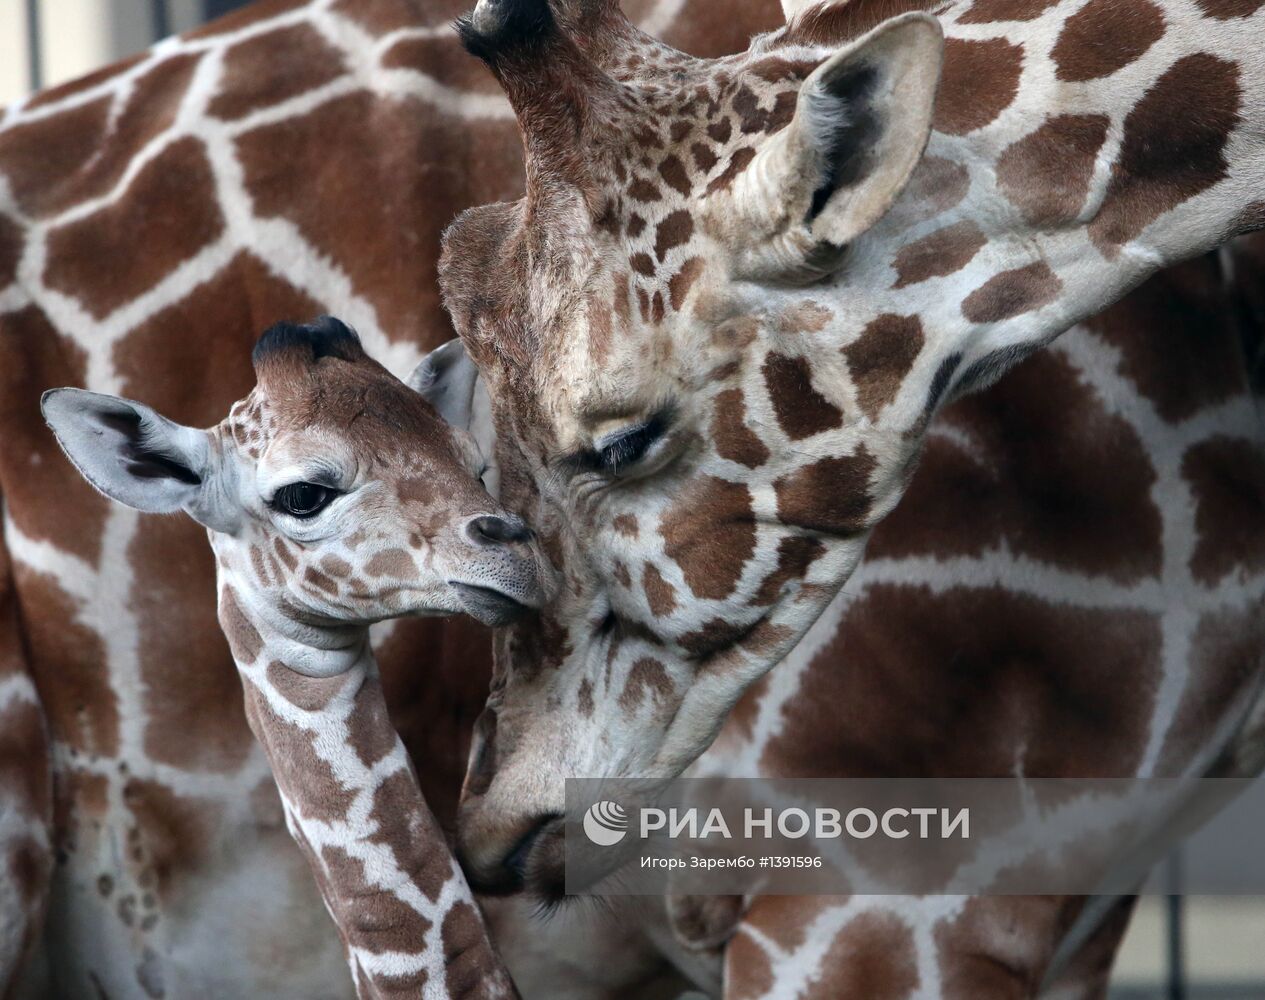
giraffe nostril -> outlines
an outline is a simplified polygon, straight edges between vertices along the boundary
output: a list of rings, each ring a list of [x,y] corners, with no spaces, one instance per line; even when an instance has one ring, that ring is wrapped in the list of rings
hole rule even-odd
[[[511,515],[510,516],[488,515],[477,516],[467,521],[464,530],[467,540],[479,547],[485,547],[529,542],[533,536],[531,531],[522,520]]]

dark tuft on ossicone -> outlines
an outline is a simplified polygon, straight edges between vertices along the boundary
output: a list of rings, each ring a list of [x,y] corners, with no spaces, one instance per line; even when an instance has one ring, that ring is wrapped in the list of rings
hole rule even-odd
[[[329,356],[351,362],[362,360],[367,356],[356,333],[338,319],[328,316],[322,316],[308,324],[279,323],[269,328],[258,340],[252,354],[252,360],[256,366],[276,355],[293,352],[307,352],[313,362]]]
[[[553,29],[555,23],[547,0],[480,0],[475,9],[455,22],[455,27],[465,49],[495,70],[499,58],[510,52],[520,52],[544,39]]]

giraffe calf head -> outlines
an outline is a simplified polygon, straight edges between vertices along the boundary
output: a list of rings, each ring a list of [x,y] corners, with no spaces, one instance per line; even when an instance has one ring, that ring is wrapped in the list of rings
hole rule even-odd
[[[544,602],[542,565],[531,531],[489,497],[480,480],[483,462],[471,437],[452,427],[438,410],[469,405],[449,380],[435,377],[445,360],[441,352],[425,361],[408,385],[398,380],[367,355],[353,331],[327,316],[309,325],[278,324],[262,336],[254,352],[257,385],[220,424],[206,431],[178,425],[139,402],[68,388],[45,393],[42,410],[66,454],[88,481],[106,495],[137,510],[162,513],[183,511],[208,528],[226,587],[257,616],[283,629],[364,624],[399,616],[466,612],[488,624],[501,624]]]

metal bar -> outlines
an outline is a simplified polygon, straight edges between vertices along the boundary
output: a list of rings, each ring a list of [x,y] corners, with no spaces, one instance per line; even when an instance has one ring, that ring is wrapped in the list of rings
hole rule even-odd
[[[166,0],[151,0],[151,28],[154,42],[163,39],[172,33],[168,8]]]
[[[41,42],[40,0],[26,0],[26,18],[28,61],[28,80],[30,89],[33,93],[43,87],[43,68]]]
[[[1177,848],[1171,855],[1166,865],[1165,881],[1168,894],[1166,898],[1166,930],[1167,1000],[1186,1000],[1187,992],[1184,947],[1184,898],[1182,894],[1184,883],[1181,849]]]

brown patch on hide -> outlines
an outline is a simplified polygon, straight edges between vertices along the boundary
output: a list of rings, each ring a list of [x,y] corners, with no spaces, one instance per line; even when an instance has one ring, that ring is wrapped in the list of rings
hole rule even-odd
[[[1023,58],[1023,48],[1000,38],[978,41],[950,38],[945,43],[944,67],[935,108],[933,126],[936,131],[951,135],[964,135],[990,124],[1012,103],[1017,93]]]
[[[877,464],[863,445],[853,455],[818,460],[776,481],[774,485],[780,521],[788,525],[845,537],[856,535],[866,530],[873,500],[869,492],[869,482]]]
[[[752,600],[752,604],[758,606],[772,605],[780,598],[783,588],[789,583],[803,579],[814,561],[826,552],[825,547],[818,539],[802,536],[788,536],[780,540],[778,548],[778,561],[776,567],[762,582],[760,588]]]
[[[299,24],[248,38],[230,48],[224,58],[224,84],[206,108],[212,116],[229,120],[243,117],[251,112],[280,103],[321,86],[343,75],[345,68],[342,53],[328,44],[315,28],[307,24]]]
[[[960,24],[978,24],[1013,21],[1026,22],[1038,18],[1047,10],[1056,4],[1059,0],[975,0],[969,9],[956,20]]]
[[[1144,750],[1159,678],[1161,638],[1159,617],[1151,612],[1057,604],[992,586],[961,586],[938,593],[917,585],[872,584],[850,603],[837,636],[819,653],[784,708],[780,733],[767,744],[760,764],[762,773],[803,777],[1009,777],[1020,762],[1026,775],[1053,778],[1122,776],[1132,774]],[[828,669],[843,657],[852,666],[847,672]],[[904,725],[902,741],[891,741],[890,732]],[[952,650],[951,669],[945,669],[945,650]],[[972,740],[959,739],[962,731],[976,734]]]
[[[1122,143],[1103,206],[1089,227],[1089,236],[1104,255],[1114,257],[1118,247],[1136,238],[1147,225],[1186,201],[1216,185],[1228,175],[1225,149],[1231,133],[1240,122],[1241,94],[1238,65],[1207,53],[1198,53],[1177,59],[1132,109],[1125,120]],[[1199,108],[1199,114],[1173,114],[1176,107]]]
[[[211,841],[222,819],[222,806],[213,800],[180,794],[166,785],[153,780],[130,778],[123,787],[123,804],[136,822],[144,852],[146,867],[157,876],[157,893],[160,899],[168,899],[178,888],[178,880],[192,876],[205,864],[211,851]]]
[[[770,352],[766,358],[762,370],[769,397],[781,428],[791,440],[801,440],[843,425],[843,413],[837,406],[818,392],[812,384],[812,366],[806,358]]]
[[[899,288],[955,273],[969,264],[988,240],[972,221],[964,221],[936,231],[901,248],[892,263],[898,276],[892,288]]]
[[[206,529],[185,517],[141,517],[127,554],[137,581],[129,600],[139,633],[138,652],[144,710],[144,750],[149,760],[196,772],[232,773],[243,766],[254,745],[243,713],[240,681],[215,612],[216,577],[213,557],[206,543]],[[243,629],[238,641],[251,641],[252,626],[235,621],[232,627]]]
[[[143,168],[122,197],[84,218],[52,230],[48,238],[48,262],[43,279],[51,287],[73,297],[99,319],[132,300],[168,276],[179,262],[186,261],[215,240],[223,231],[223,220],[214,198],[214,179],[201,142],[190,137],[173,143]],[[180,212],[153,211],[153,205],[180,204]],[[135,253],[137,246],[145,247],[145,253]]]
[[[263,644],[260,634],[240,606],[238,596],[231,586],[225,586],[220,595],[219,610],[219,620],[234,657],[239,662],[246,665],[253,664],[262,650]]]
[[[805,996],[809,998],[863,996],[869,1000],[905,1000],[913,995],[919,984],[916,949],[912,929],[898,915],[885,913],[869,913],[853,918],[834,936],[821,964],[821,970],[807,985]]]
[[[721,391],[715,396],[713,418],[711,424],[711,435],[718,455],[752,469],[761,467],[770,457],[770,450],[753,430],[746,424],[746,408],[743,390],[737,388]]]
[[[647,562],[643,573],[642,584],[650,611],[655,617],[665,617],[671,615],[677,608],[676,591],[653,564]]]
[[[1228,20],[1248,17],[1259,10],[1265,0],[1196,0],[1197,5],[1208,16],[1217,20]]]
[[[413,101],[389,101],[363,91],[325,102],[309,112],[251,130],[236,139],[234,148],[256,211],[262,218],[283,218],[294,224],[305,239],[346,273],[353,292],[371,301],[385,334],[393,338],[411,338],[449,329],[441,304],[437,268],[441,234],[459,208],[516,198],[522,191],[521,145],[516,130],[494,120],[458,120],[433,106],[426,114],[417,114]],[[481,169],[471,171],[463,165],[478,160]]]
[[[632,666],[618,700],[620,708],[626,712],[636,711],[642,704],[647,691],[653,703],[668,702],[675,692],[675,688],[662,662],[649,656],[638,659]]]
[[[683,307],[692,286],[705,269],[705,261],[701,258],[692,258],[683,263],[679,271],[669,281],[669,299],[673,310],[679,312]]]
[[[1029,265],[997,274],[967,296],[962,305],[962,313],[971,322],[981,324],[1000,322],[1035,310],[1055,300],[1062,289],[1062,282],[1043,260]]]
[[[3,445],[0,449],[0,479],[3,483],[5,513],[20,532],[35,541],[45,541],[95,567],[99,560],[106,519],[112,503],[88,484],[65,457],[48,427],[40,417],[40,395],[45,388],[56,386],[84,386],[87,375],[87,355],[71,338],[60,335],[40,310],[33,306],[0,317],[0,424],[3,428]]]
[[[1191,573],[1202,583],[1212,586],[1234,572],[1250,574],[1265,571],[1265,455],[1256,441],[1219,436],[1201,442],[1189,448],[1183,457],[1181,469],[1183,478],[1191,488],[1196,509],[1195,518],[1197,541],[1190,563]]]
[[[1111,0],[1091,0],[1067,19],[1051,52],[1058,80],[1077,82],[1097,79],[1111,75],[1140,58],[1163,36],[1165,29],[1163,14],[1159,8],[1146,0],[1137,0],[1124,6]]]
[[[455,34],[422,38],[405,38],[394,43],[382,56],[381,63],[384,69],[410,70],[431,78],[439,84],[464,93],[495,95],[502,93],[499,84],[482,61],[470,57]]]
[[[754,553],[756,534],[750,494],[746,486],[709,476],[702,476],[689,483],[663,517],[660,528],[666,556],[680,566],[685,581],[696,597],[720,600],[729,596],[736,587],[746,563]]]
[[[117,699],[106,668],[108,658],[100,635],[79,621],[80,605],[49,575],[33,572],[18,564],[14,566],[15,581],[25,609],[38,609],[39,617],[23,615],[27,647],[52,738],[84,752],[110,757],[118,753],[120,719]]]
[[[875,420],[884,407],[893,401],[924,345],[925,338],[919,317],[884,314],[869,323],[856,341],[842,349],[857,395],[858,404],[869,420]]]
[[[1048,226],[1071,223],[1077,218],[1088,194],[1097,155],[1105,141],[1109,122],[1107,115],[1062,115],[1049,118],[1041,127],[1009,146],[1001,155],[996,170],[998,184],[1004,195],[1023,213],[1026,220],[1034,226]]]
[[[1237,321],[1226,308],[1225,274],[1215,257],[1208,255],[1163,270],[1116,304],[1086,322],[1089,328],[1121,354],[1120,371],[1155,408],[1162,419],[1173,423],[1188,419],[1205,408],[1222,404],[1249,391]]]
[[[39,217],[57,211],[73,199],[74,179],[78,173],[102,148],[111,102],[108,96],[49,117],[0,131],[0,172],[6,176],[12,198],[24,214]]]
[[[1014,368],[999,384],[952,404],[938,419],[953,434],[937,435],[934,424],[918,467],[897,507],[877,526],[866,553],[874,559],[981,557],[1004,546],[1016,555],[1076,574],[1107,577],[1123,584],[1135,583],[1160,571],[1162,561],[1161,518],[1152,495],[1156,477],[1147,447],[1130,422],[1112,412],[1067,358],[1042,351]]]

